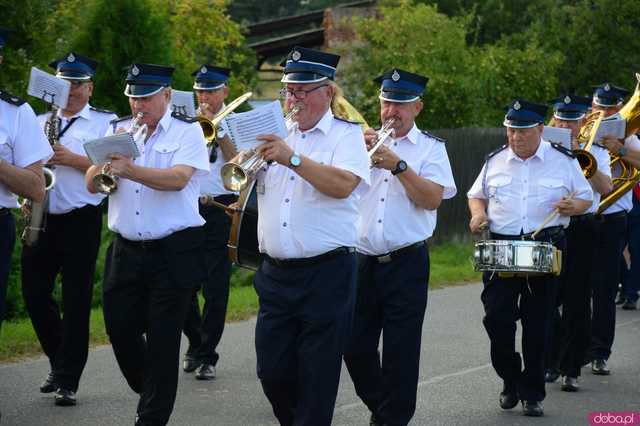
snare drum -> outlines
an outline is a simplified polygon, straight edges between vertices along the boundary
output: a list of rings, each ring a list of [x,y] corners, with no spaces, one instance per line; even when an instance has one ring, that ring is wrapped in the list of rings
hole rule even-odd
[[[561,271],[561,251],[548,242],[511,240],[486,240],[475,243],[474,266],[476,271],[498,272],[502,276],[525,276],[551,274],[559,275]]]

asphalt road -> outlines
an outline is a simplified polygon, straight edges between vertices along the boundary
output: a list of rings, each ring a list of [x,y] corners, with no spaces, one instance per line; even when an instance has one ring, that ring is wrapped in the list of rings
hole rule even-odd
[[[640,411],[640,311],[618,311],[617,333],[610,364],[612,376],[594,376],[585,368],[580,382],[581,390],[576,393],[561,392],[558,384],[548,385],[544,417],[534,419],[521,416],[521,407],[508,411],[501,410],[496,402],[502,385],[489,364],[488,339],[481,323],[482,309],[479,299],[481,286],[477,284],[431,291],[424,327],[418,405],[412,425],[588,425],[588,414],[593,411]],[[110,347],[104,346],[92,350],[81,384],[77,407],[55,407],[52,396],[38,393],[38,387],[48,372],[48,362],[43,358],[0,366],[0,425],[72,425],[133,425],[137,397],[128,387],[118,369]],[[255,320],[229,324],[221,343],[217,380],[209,382],[196,381],[191,374],[181,373],[177,399],[170,425],[235,425],[277,425],[256,377],[253,341]],[[367,425],[369,413],[356,396],[347,372],[344,368],[334,416],[334,425]]]

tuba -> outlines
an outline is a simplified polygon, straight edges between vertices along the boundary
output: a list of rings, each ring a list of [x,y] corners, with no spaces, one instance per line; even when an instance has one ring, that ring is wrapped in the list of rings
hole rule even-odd
[[[22,205],[27,212],[25,218],[25,226],[21,237],[24,244],[28,246],[35,246],[39,238],[40,232],[44,232],[46,228],[46,214],[48,210],[49,198],[49,191],[55,184],[56,178],[53,169],[55,167],[45,165],[42,169],[45,180],[45,199],[41,202],[34,202],[31,200],[24,200]],[[54,106],[49,117],[45,123],[44,127],[44,131],[50,144],[53,146],[59,143],[60,121],[57,115],[57,108]]]
[[[612,179],[613,189],[610,193],[602,197],[596,214],[600,214],[613,204],[636,185],[640,180],[640,171],[623,160],[620,156],[612,154],[610,164],[612,168],[616,166],[620,169],[620,175]],[[625,138],[640,131],[640,74],[636,73],[637,84],[633,95],[619,112],[620,116],[625,119],[626,125]]]
[[[592,112],[586,117],[585,122],[579,131],[577,138],[578,143],[585,144],[584,148],[572,150],[579,163],[585,177],[587,179],[591,178],[597,170],[597,162],[594,156],[590,153],[590,149],[594,142],[597,131],[604,116],[604,112]]]
[[[110,172],[110,163],[108,162],[103,165],[100,172],[93,177],[93,183],[95,188],[101,193],[109,195],[116,191],[118,186],[118,177],[114,175]],[[144,141],[146,138],[148,128],[146,124],[140,124],[143,114],[142,112],[138,112],[130,125],[128,132],[131,136],[134,142]]]
[[[214,118],[210,120],[206,117],[201,109],[202,105],[198,107],[198,114],[196,118],[202,129],[208,146],[214,143],[217,137],[217,128],[222,120],[252,96],[252,92],[247,92],[235,99],[214,116]]]

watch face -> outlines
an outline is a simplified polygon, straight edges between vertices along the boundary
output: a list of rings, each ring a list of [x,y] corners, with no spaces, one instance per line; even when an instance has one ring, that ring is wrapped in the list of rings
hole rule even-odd
[[[407,163],[404,161],[400,161],[398,165],[398,169],[402,171],[405,171],[407,168]]]
[[[295,154],[291,156],[290,160],[290,164],[295,167],[299,166],[301,162],[301,160],[299,156]]]

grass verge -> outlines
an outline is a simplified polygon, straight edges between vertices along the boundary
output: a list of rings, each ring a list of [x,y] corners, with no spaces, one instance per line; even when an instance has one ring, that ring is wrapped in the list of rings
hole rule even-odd
[[[462,284],[480,280],[480,274],[473,271],[472,260],[472,254],[473,248],[471,244],[443,244],[429,250],[431,258],[430,285],[431,290],[453,285]],[[29,318],[24,318],[3,323],[0,336],[0,363],[16,361],[41,354],[41,350]],[[247,284],[251,283],[252,272],[239,270],[234,275],[234,284],[231,288],[227,316],[227,321],[237,321],[249,318],[258,311],[258,299],[252,286]],[[92,346],[109,343],[105,330],[102,308],[93,308],[91,313],[90,342]]]

